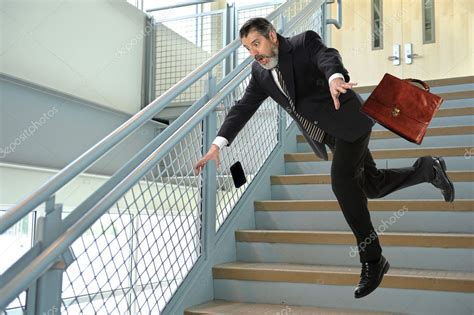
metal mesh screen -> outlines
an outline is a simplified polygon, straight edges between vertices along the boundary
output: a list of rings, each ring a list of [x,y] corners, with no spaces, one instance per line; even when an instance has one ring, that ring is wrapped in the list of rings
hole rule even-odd
[[[252,117],[234,140],[231,146],[227,147],[221,151],[221,167],[218,171],[216,206],[216,230],[218,230],[236,204],[247,187],[252,181],[278,142],[278,106],[273,100],[267,99]],[[224,110],[219,111],[217,117],[217,125],[221,126],[223,121],[229,110],[236,100],[240,99],[244,92],[249,80],[250,75],[223,102]],[[239,188],[235,188],[230,173],[229,166],[240,160],[248,182]]]
[[[76,259],[67,269],[63,278],[62,309],[63,314],[158,314],[163,309],[201,254],[201,206],[200,177],[193,176],[193,162],[197,161],[202,150],[202,133],[200,124],[179,143],[111,208],[85,233],[71,247]]]
[[[155,24],[156,34],[156,87],[155,92],[157,97],[166,91],[196,68],[207,60],[218,51],[224,47],[224,11],[214,11],[212,12],[199,14],[194,16],[179,18],[167,21],[162,20]],[[201,96],[204,90],[207,78],[203,78],[194,84],[172,102],[172,106],[186,106],[191,104]],[[214,74],[219,80],[223,75],[223,65],[221,64],[214,69]]]
[[[1,315],[8,315],[25,314],[26,310],[26,292],[22,292],[16,299],[11,302],[5,310],[0,312]]]

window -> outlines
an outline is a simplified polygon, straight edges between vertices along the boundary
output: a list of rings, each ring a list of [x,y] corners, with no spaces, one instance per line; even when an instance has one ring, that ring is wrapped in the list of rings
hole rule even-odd
[[[434,43],[435,41],[434,16],[434,0],[422,0],[422,12],[423,34],[423,42],[424,44],[429,43]]]
[[[382,9],[383,5],[382,4],[382,0],[372,0],[371,6],[372,28],[372,50],[379,49],[383,49],[383,24]]]

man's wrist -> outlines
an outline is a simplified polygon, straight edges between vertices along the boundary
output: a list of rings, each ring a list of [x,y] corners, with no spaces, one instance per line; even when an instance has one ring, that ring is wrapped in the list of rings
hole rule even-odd
[[[333,80],[337,78],[339,78],[343,80],[345,83],[345,79],[343,74],[339,73],[335,73],[329,77],[328,81],[329,85],[330,85]]]

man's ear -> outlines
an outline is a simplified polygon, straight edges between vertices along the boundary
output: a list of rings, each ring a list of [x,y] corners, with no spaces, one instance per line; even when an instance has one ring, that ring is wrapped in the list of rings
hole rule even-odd
[[[269,34],[270,38],[273,43],[276,43],[277,41],[277,37],[278,39],[276,32],[274,31],[270,31]]]

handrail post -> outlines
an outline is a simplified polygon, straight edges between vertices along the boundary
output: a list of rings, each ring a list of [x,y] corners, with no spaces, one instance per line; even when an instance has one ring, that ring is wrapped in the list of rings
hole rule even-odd
[[[216,196],[217,192],[216,165],[212,160],[203,170],[202,197],[202,215],[203,219],[202,228],[203,228],[202,235],[204,239],[202,242],[206,259],[210,254],[215,242],[216,228]],[[216,135],[216,111],[211,111],[207,116],[203,123],[203,156],[210,147]],[[216,93],[216,79],[210,70],[207,83],[207,87],[209,98],[210,100]]]
[[[225,45],[227,45],[233,41],[235,37],[236,33],[235,27],[236,21],[235,23],[236,14],[235,3],[227,3],[225,13]],[[237,53],[235,52],[226,57],[225,62],[225,75],[227,75],[234,69],[236,62],[236,57]]]
[[[277,32],[279,33],[283,32],[283,31],[285,28],[286,22],[286,18],[283,14],[282,12],[278,17],[278,24],[279,24]]]
[[[30,288],[28,292],[28,313],[31,314],[33,309],[35,314],[60,314],[62,287],[62,281],[63,273],[67,266],[64,261],[60,261],[61,257],[58,257],[58,262],[38,279]],[[62,231],[61,226],[62,204],[55,204],[55,197],[53,194],[46,202],[45,213],[44,217],[38,218],[37,225],[37,232],[35,238],[35,242],[41,242],[43,249],[50,245],[58,237]],[[33,300],[37,303],[30,304]]]
[[[280,106],[278,106],[278,142],[282,147],[285,143],[286,133],[286,120],[287,122],[286,111]]]

